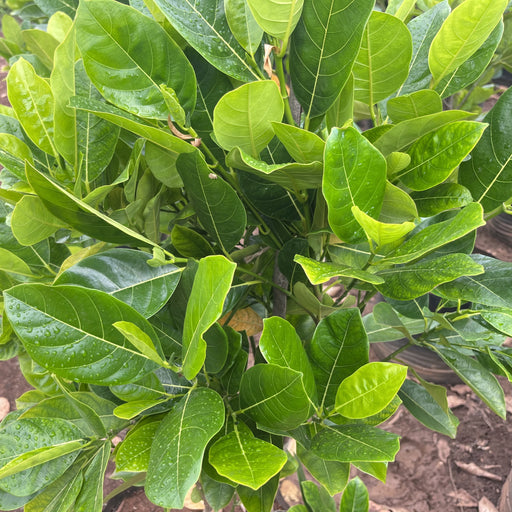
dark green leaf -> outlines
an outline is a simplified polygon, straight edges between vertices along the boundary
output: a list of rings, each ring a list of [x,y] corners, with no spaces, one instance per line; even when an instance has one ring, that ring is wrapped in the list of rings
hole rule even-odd
[[[226,483],[219,482],[208,476],[204,470],[201,476],[201,484],[204,495],[209,505],[216,511],[221,510],[229,504],[233,497],[236,489],[233,486]]]
[[[230,29],[236,39],[245,50],[253,56],[258,49],[263,36],[263,30],[256,21],[251,11],[247,0],[224,0],[225,15]]]
[[[433,188],[422,192],[416,192],[411,195],[418,209],[418,214],[423,217],[430,217],[447,210],[462,208],[472,202],[472,198],[471,194],[467,188],[457,183],[443,183]]]
[[[238,486],[237,492],[243,504],[247,510],[247,512],[272,512],[274,505],[275,499],[279,486],[279,475],[276,475],[265,484],[256,490],[243,486]]]
[[[301,484],[302,493],[305,501],[310,508],[315,511],[336,512],[336,505],[334,500],[323,487],[318,487],[313,481],[303,480]]]
[[[201,235],[192,229],[176,224],[171,233],[171,239],[173,247],[182,255],[186,257],[198,258],[199,259],[203,257],[214,253],[213,249],[209,242]]]
[[[340,504],[340,512],[368,512],[369,504],[369,496],[368,491],[364,483],[357,477],[352,480],[349,483],[343,494]]]
[[[221,325],[215,322],[204,334],[204,338],[207,346],[206,349],[206,357],[204,365],[206,373],[209,373],[213,374],[218,373],[222,370],[227,360],[229,347],[228,344],[228,337]]]

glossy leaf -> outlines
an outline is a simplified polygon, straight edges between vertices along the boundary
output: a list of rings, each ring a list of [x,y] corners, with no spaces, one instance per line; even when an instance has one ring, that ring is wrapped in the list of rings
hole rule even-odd
[[[342,309],[323,319],[318,325],[308,348],[309,356],[314,372],[321,405],[326,408],[334,404],[337,390],[342,381],[361,366],[368,363],[368,339],[358,309]]]
[[[203,337],[205,332],[221,317],[224,301],[230,288],[236,265],[221,256],[209,256],[200,260],[186,311],[183,330],[183,374],[189,380],[195,377],[204,364],[206,356],[206,343]]]
[[[416,220],[419,216],[416,206],[412,198],[404,191],[398,187],[393,185],[387,181],[384,195],[382,207],[379,219],[382,222],[393,223]]]
[[[237,488],[237,493],[242,503],[248,512],[272,512],[277,492],[279,488],[279,474],[273,477],[265,484],[255,491],[249,487],[239,485]]]
[[[339,512],[368,512],[369,506],[369,496],[368,491],[364,483],[359,477],[356,477],[350,481],[345,490],[341,499]]]
[[[301,482],[301,487],[305,502],[314,510],[321,510],[327,512],[336,512],[336,504],[332,497],[328,494],[326,490],[321,487],[319,487],[312,481],[305,480]]]
[[[219,395],[211,389],[203,388],[198,388],[191,391],[177,403],[173,410],[164,418],[156,434],[152,445],[145,488],[147,495],[152,502],[163,507],[183,509],[186,494],[199,478],[203,456],[207,443],[221,428],[224,422],[224,405]]]
[[[171,233],[171,239],[173,247],[182,255],[186,257],[200,258],[214,253],[213,249],[209,242],[201,235],[192,229],[176,224]]]
[[[224,7],[227,21],[230,29],[236,39],[240,44],[249,54],[254,55],[260,45],[263,35],[263,30],[256,21],[251,11],[247,0],[224,0]]]
[[[211,172],[201,153],[197,150],[194,154],[182,154],[177,162],[177,168],[184,183],[195,210],[202,224],[208,233],[218,241],[225,251],[231,250],[241,239],[246,227],[246,217],[245,208],[235,192],[228,183]]]
[[[204,495],[209,505],[215,510],[221,510],[231,502],[235,492],[235,488],[227,483],[219,482],[208,476],[203,469],[201,476],[201,484]]]
[[[429,52],[429,66],[436,84],[447,74],[456,69],[470,57],[486,40],[499,22],[508,4],[507,0],[465,0],[464,5],[460,5],[452,11],[433,40]]]
[[[298,22],[303,8],[304,0],[287,0],[283,2],[278,2],[274,0],[265,0],[261,1],[255,0],[247,0],[249,6],[259,26],[268,34],[285,42],[287,42]]]
[[[508,143],[509,136],[512,132],[512,122],[509,114],[512,107],[512,91],[507,89],[484,119],[489,126],[472,152],[470,160],[461,164],[459,171],[459,182],[470,190],[475,201],[481,203],[486,213],[498,207],[512,196],[512,189],[509,184],[512,179],[512,149]]]
[[[335,102],[340,92],[350,76],[353,64],[358,54],[365,26],[374,6],[374,0],[360,0],[356,2],[349,0],[305,0],[301,18],[291,38],[290,61],[290,74],[294,92],[308,119],[324,114]],[[346,31],[340,31],[340,27],[345,27]]]
[[[447,210],[461,208],[468,205],[472,202],[472,198],[471,194],[467,188],[457,183],[443,183],[439,185],[423,192],[416,192],[411,195],[418,208],[419,215],[423,217],[430,217]]]
[[[408,188],[415,190],[425,190],[433,187],[445,181],[469,153],[477,143],[487,126],[484,124],[471,121],[462,121],[449,124],[421,137],[410,149],[411,161],[410,165],[396,175]]]
[[[469,255],[456,253],[446,255],[433,259],[425,260],[405,266],[379,271],[378,275],[384,279],[385,283],[381,285],[377,285],[377,289],[384,295],[393,299],[402,300],[410,300],[421,296],[441,284],[452,281],[463,276],[475,276],[483,273],[483,267],[473,261]]]
[[[272,126],[275,134],[293,159],[300,163],[308,163],[314,161],[323,161],[323,157],[325,146],[325,142],[317,135],[313,133],[291,125],[283,123],[273,122]]]
[[[259,488],[280,471],[286,462],[287,458],[284,452],[272,444],[255,437],[245,424],[239,422],[235,430],[222,437],[209,449],[209,461],[219,474],[235,482],[255,490]]]
[[[173,265],[166,265],[158,267],[150,267],[147,262],[151,259],[151,254],[124,248],[122,249],[113,249],[83,259],[73,266],[59,275],[54,284],[60,285],[69,284],[103,291],[124,302],[132,307],[147,319],[157,313],[168,300],[176,288],[181,276],[181,270]]]
[[[385,99],[396,91],[403,83],[408,76],[409,66],[412,54],[412,41],[411,36],[404,23],[395,16],[377,11],[373,11],[367,24],[364,32],[360,49],[354,64],[353,71],[355,82],[355,88],[354,95],[355,99],[371,106]]]
[[[38,0],[34,3],[48,16],[50,16],[59,11],[61,11],[67,14],[71,17],[74,17],[78,6],[78,0]]]
[[[429,390],[422,385],[411,380],[406,380],[398,393],[408,411],[419,421],[427,427],[455,439],[457,429],[458,421],[456,417],[449,409],[445,410],[438,402],[434,396],[429,393]]]
[[[131,307],[103,292],[74,286],[58,286],[52,287],[36,284],[26,284],[12,288],[4,295],[11,324],[32,358],[60,376],[73,380],[104,385],[134,381],[153,370],[157,366],[138,353],[112,325],[116,321],[125,319],[135,324],[151,337],[157,348],[159,343],[153,330],[148,322]],[[115,359],[106,359],[112,355],[115,354]]]
[[[131,420],[138,416],[144,412],[157,406],[161,405],[163,401],[159,399],[160,400],[134,400],[127,403],[122,404],[118,406],[114,409],[114,413],[116,417],[122,419],[127,420]]]
[[[399,449],[399,436],[370,426],[362,425],[343,425],[333,427],[329,426],[320,431],[312,440],[311,450],[315,453],[326,460],[343,462],[360,461],[372,461],[379,462],[393,461],[395,456]]]
[[[230,30],[226,18],[222,0],[201,0],[192,2],[191,0],[181,0],[177,2],[169,0],[155,0],[155,2],[179,34],[209,62],[224,73],[234,78],[245,82],[258,79],[258,75],[246,61],[244,51]]]
[[[368,215],[378,217],[382,204],[386,182],[386,162],[383,156],[360,134],[354,128],[340,129],[334,128],[331,133],[326,143],[325,156],[325,167],[323,181],[323,191],[328,207],[329,224],[337,236],[343,241],[353,243],[364,240],[364,233],[352,214],[351,207],[357,206]]]
[[[242,85],[238,88],[225,94],[219,101],[214,110],[213,127],[215,137],[220,146],[227,150],[238,147],[256,158],[274,136],[271,122],[281,122],[284,111],[284,106],[278,86],[271,79]]]
[[[132,8],[117,2],[106,0],[81,3],[76,16],[77,42],[88,75],[93,83],[105,98],[119,107],[140,116],[155,119],[167,119],[169,112],[160,89],[161,83],[174,90],[183,108],[189,113],[194,109],[196,98],[196,81],[193,69],[179,47],[165,32],[158,23]]]
[[[418,117],[439,113],[443,110],[442,100],[438,93],[432,90],[423,90],[390,99],[387,103],[387,112],[394,123],[397,123]]]
[[[348,418],[365,418],[378,413],[387,406],[398,392],[407,375],[407,367],[391,363],[375,362],[366,364],[342,381],[337,391],[335,406],[336,412]]]
[[[51,34],[46,31],[35,29],[27,29],[22,31],[22,37],[27,49],[31,53],[35,55],[41,62],[45,66],[49,69],[52,69],[53,65],[53,58],[55,50],[59,43]]]

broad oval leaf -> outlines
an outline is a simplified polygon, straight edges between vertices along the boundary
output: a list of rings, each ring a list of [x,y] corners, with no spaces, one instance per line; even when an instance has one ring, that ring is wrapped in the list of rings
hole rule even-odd
[[[245,82],[259,79],[258,75],[247,62],[244,50],[236,40],[229,28],[225,15],[223,0],[155,0],[155,2],[179,34],[209,62],[224,73],[234,78]]]
[[[325,166],[323,180],[323,191],[328,207],[328,214],[329,224],[335,233],[341,240],[352,243],[362,241],[365,237],[364,232],[357,222],[352,213],[351,208],[357,206],[370,216],[378,217],[381,209],[386,185],[386,161],[380,152],[355,129],[350,127],[346,129],[333,129],[326,143],[325,154]]]
[[[259,25],[266,33],[283,41],[286,43],[297,24],[301,15],[304,2],[304,0],[287,0],[283,1],[269,0],[247,0],[249,6],[255,18]]]
[[[419,91],[409,94],[400,96],[390,99],[387,103],[387,113],[394,123],[397,123],[414,118],[437,113],[443,111],[442,99],[436,91],[427,89]]]
[[[371,106],[385,99],[398,90],[408,76],[410,62],[412,54],[412,42],[411,35],[404,23],[395,16],[377,11],[373,11],[367,24],[363,36],[361,46],[352,70],[355,80],[354,98]]]
[[[457,68],[469,58],[486,40],[499,22],[508,4],[508,0],[467,0],[452,11],[442,26],[432,42],[429,53],[429,66],[436,84],[446,75]]]
[[[472,197],[470,191],[465,187],[457,183],[443,183],[428,190],[420,192],[416,192],[411,195],[418,209],[418,214],[422,217],[430,217],[447,210],[461,208],[468,205],[472,202]]]
[[[142,117],[167,120],[169,112],[160,89],[161,84],[171,88],[175,91],[182,107],[189,113],[193,111],[196,99],[196,84],[195,75],[192,67],[177,44],[170,38],[157,22],[132,8],[110,0],[82,2],[78,10],[76,19],[77,41],[87,73],[94,84],[107,100],[122,108]]]
[[[96,254],[82,260],[59,275],[54,284],[58,285],[69,284],[104,291],[131,306],[142,315],[147,318],[151,317],[161,309],[175,290],[181,277],[181,270],[173,265],[166,265],[158,267],[151,267],[147,262],[153,257],[147,253],[130,249],[120,248]]]
[[[275,134],[280,141],[294,160],[300,163],[309,163],[315,161],[323,161],[325,145],[325,141],[317,135],[306,130],[284,123],[273,122],[272,126]]]
[[[146,493],[152,502],[163,507],[181,509],[184,505],[186,494],[199,478],[204,453],[206,446],[212,437],[220,430],[224,423],[225,412],[222,398],[214,391],[207,388],[197,388],[192,390],[180,400],[171,412],[165,417],[157,431],[152,445],[145,487]]]
[[[156,364],[150,361],[136,350],[112,324],[120,320],[126,320],[135,324],[152,338],[154,345],[159,347],[159,341],[150,324],[134,309],[104,292],[75,286],[60,286],[50,287],[38,284],[24,284],[10,289],[4,296],[7,310],[12,326],[32,358],[40,364],[60,376],[81,382],[86,382],[103,385],[127,383],[137,380],[156,368]]]
[[[486,213],[500,206],[512,196],[512,188],[510,184],[512,180],[512,147],[509,141],[512,134],[512,90],[508,89],[501,96],[498,101],[484,119],[489,126],[472,152],[470,160],[462,163],[459,170],[459,182],[470,190],[475,201],[481,203]]]
[[[259,153],[263,150],[274,136],[271,122],[281,122],[284,111],[284,105],[278,86],[271,80],[267,80],[245,84],[226,94],[220,99],[214,110],[213,128],[215,137],[220,146],[229,151],[237,146],[254,157],[258,157]]]
[[[486,124],[472,121],[460,121],[451,123],[421,137],[410,149],[411,162],[409,166],[394,176],[399,179],[409,188],[413,190],[425,190],[440,184],[447,179],[469,153],[477,143],[487,126]]]
[[[285,452],[272,444],[255,437],[247,426],[239,422],[234,431],[222,437],[213,444],[209,452],[209,461],[219,474],[235,482],[255,490],[263,485],[281,470],[287,460]]]
[[[374,6],[375,0],[305,0],[301,18],[291,38],[290,63],[290,74],[294,92],[304,111],[307,119],[324,114],[334,103],[350,76],[353,64],[358,54],[365,26]]]
[[[321,510],[325,512],[336,512],[336,504],[334,500],[323,487],[318,487],[314,482],[307,480],[301,481],[301,488],[304,500],[312,510]]]
[[[350,481],[345,490],[341,499],[339,512],[368,512],[369,506],[369,494],[364,482],[358,477],[356,477]]]
[[[378,413],[390,403],[401,387],[407,375],[407,367],[391,363],[375,362],[366,364],[344,379],[337,390],[335,408],[336,412],[348,418],[356,419],[368,417]]]
[[[240,399],[243,409],[254,421],[270,428],[281,430],[291,430],[297,427],[309,418],[311,402],[305,389],[302,373],[291,369],[273,364],[257,364],[245,372],[242,378],[240,386]]]
[[[258,512],[270,512],[273,508],[279,486],[279,475],[276,475],[265,484],[255,491],[249,487],[239,485],[236,490],[240,500],[248,512],[251,511]]]
[[[258,49],[263,36],[263,30],[256,21],[248,5],[248,0],[224,0],[224,7],[227,21],[230,29],[237,40],[246,51],[253,56]]]

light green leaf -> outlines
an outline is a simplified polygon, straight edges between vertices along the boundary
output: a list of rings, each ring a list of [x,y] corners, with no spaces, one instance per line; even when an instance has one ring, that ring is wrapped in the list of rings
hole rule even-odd
[[[346,417],[355,419],[368,417],[376,414],[386,407],[398,392],[407,375],[407,367],[391,363],[376,362],[366,364],[342,381],[337,391],[335,407],[336,412]]]
[[[303,480],[301,484],[302,493],[305,501],[310,508],[315,511],[336,512],[336,504],[334,500],[323,487],[318,487],[313,481]]]
[[[297,24],[301,15],[304,2],[304,0],[287,0],[283,1],[269,0],[247,0],[249,6],[259,26],[268,34],[286,43]]]
[[[245,82],[259,79],[258,75],[247,62],[244,50],[236,40],[229,28],[226,17],[222,0],[181,0],[177,2],[169,0],[155,0],[155,2],[178,33],[210,63],[224,73],[234,78]]]
[[[418,208],[419,215],[423,217],[430,217],[447,210],[461,208],[468,205],[472,202],[472,198],[471,194],[467,188],[457,183],[443,183],[433,188],[422,192],[416,192],[411,195]]]
[[[284,106],[278,86],[271,80],[267,80],[245,84],[226,94],[220,99],[215,108],[213,122],[214,135],[220,146],[228,150],[238,147],[254,157],[258,157],[259,153],[263,150],[274,136],[272,122],[281,122],[284,111]]]
[[[352,206],[356,206],[369,215],[378,217],[381,209],[386,183],[386,162],[382,154],[355,129],[350,127],[345,129],[333,129],[326,143],[325,156],[325,167],[323,181],[323,191],[328,207],[329,224],[337,236],[345,242],[355,243],[364,240],[364,233],[354,217],[351,210]]]
[[[203,337],[204,333],[220,318],[223,308],[223,304],[231,285],[235,270],[236,264],[221,256],[209,256],[200,260],[186,311],[183,332],[183,374],[189,380],[195,377],[202,367],[206,356],[206,343]]]
[[[159,399],[160,400],[134,400],[127,403],[122,404],[116,407],[113,412],[116,417],[121,419],[130,420],[134,418],[143,412],[152,408],[158,405],[162,404],[163,401]]]
[[[0,269],[7,273],[14,274],[14,277],[18,276],[29,277],[36,277],[33,272],[29,266],[25,261],[15,254],[11,252],[6,249],[0,247]]]
[[[471,151],[478,141],[487,127],[487,124],[470,121],[459,121],[447,125],[425,135],[415,142],[409,151],[411,162],[409,166],[394,176],[399,179],[409,188],[415,190],[425,190],[433,187],[445,181]]]
[[[199,220],[209,235],[216,239],[225,252],[230,251],[241,239],[246,228],[246,214],[244,206],[234,190],[228,183],[211,171],[200,151],[196,151],[192,154],[182,154],[177,161],[177,168]]]
[[[402,21],[395,16],[374,10],[371,15],[364,32],[360,49],[354,64],[353,71],[355,82],[355,99],[371,106],[385,99],[396,91],[404,82],[407,77],[412,54],[412,42],[411,35]]]
[[[54,53],[59,43],[50,33],[37,29],[28,29],[22,31],[22,37],[27,49],[31,53],[35,55],[41,62],[45,66],[49,69],[52,69]]]
[[[361,471],[372,476],[377,479],[386,484],[388,464],[387,462],[360,462],[353,462],[352,465]]]
[[[73,380],[104,385],[135,381],[155,369],[155,364],[134,349],[112,325],[115,321],[126,319],[136,324],[153,339],[156,346],[160,344],[150,324],[131,307],[103,292],[75,286],[56,286],[52,287],[36,284],[25,284],[12,288],[3,295],[12,326],[32,358],[58,375]],[[114,353],[115,359],[107,360]]]
[[[320,3],[315,0],[305,0],[301,18],[291,38],[290,63],[290,74],[294,92],[304,111],[306,119],[322,115],[333,105],[350,76],[353,64],[359,51],[365,26],[374,6],[374,0],[327,0]],[[340,32],[339,27],[350,27],[346,32]]]
[[[186,494],[196,482],[200,476],[202,460],[206,446],[211,439],[221,428],[224,423],[224,405],[220,396],[213,390],[206,388],[196,388],[183,397],[169,414],[165,417],[156,433],[151,450],[145,489],[150,500],[157,505],[168,508],[183,508]]]
[[[363,425],[344,425],[333,427],[329,426],[320,431],[312,440],[311,450],[319,456],[327,460],[343,462],[361,461],[380,462],[393,461],[395,456],[399,449],[399,436],[374,427]]]
[[[72,26],[73,22],[72,18],[68,15],[62,11],[58,11],[49,17],[47,28],[47,32],[51,35],[60,43],[62,43]]]
[[[349,482],[343,494],[340,504],[340,508],[339,512],[368,512],[369,506],[369,496],[368,491],[364,483],[359,477],[356,477]]]
[[[119,3],[106,0],[83,2],[77,12],[76,22],[77,32],[77,43],[81,53],[86,71],[91,80],[105,98],[119,107],[142,117],[167,120],[168,110],[160,89],[162,83],[175,91],[181,105],[189,114],[193,111],[196,99],[196,84],[195,75],[192,67],[177,44],[171,39],[157,22],[132,8]]]
[[[419,217],[417,209],[414,200],[403,190],[387,181],[383,201],[381,212],[378,221],[390,223],[399,223],[416,219]]]
[[[508,4],[508,0],[467,0],[451,12],[432,42],[429,53],[429,66],[436,84],[446,75],[457,68],[469,58],[486,40],[499,22]]]
[[[387,102],[387,112],[394,123],[397,123],[411,119],[441,112],[443,107],[441,98],[437,92],[432,90],[422,90],[413,93],[393,98]]]
[[[222,437],[209,449],[209,461],[219,474],[233,481],[256,490],[263,485],[281,470],[287,460],[286,453],[272,444],[257,438],[253,435],[249,428],[239,421],[235,430]]]
[[[323,319],[318,325],[308,348],[308,353],[315,377],[322,408],[334,405],[337,390],[342,381],[360,367],[369,361],[369,350],[368,339],[364,328],[359,310],[355,309],[343,309],[336,312]]]
[[[322,162],[324,154],[325,142],[316,134],[288,124],[276,122],[272,122],[272,126],[275,134],[292,157],[296,161],[300,163],[307,163],[315,161]]]
[[[224,0],[224,7],[227,21],[230,29],[233,34],[242,47],[250,54],[254,56],[260,45],[263,35],[263,29],[259,26],[250,9],[248,0]]]
[[[25,169],[25,160],[33,164],[33,156],[29,147],[19,138],[15,135],[6,133],[0,133],[0,164],[4,167],[21,181],[26,182]]]
[[[384,296],[399,300],[410,300],[421,296],[430,291],[438,285],[452,281],[463,276],[472,276],[483,274],[484,270],[482,266],[474,262],[469,255],[456,253],[446,255],[433,259],[426,260],[404,266],[397,267],[380,271],[378,275],[384,279],[385,283],[376,287]]]

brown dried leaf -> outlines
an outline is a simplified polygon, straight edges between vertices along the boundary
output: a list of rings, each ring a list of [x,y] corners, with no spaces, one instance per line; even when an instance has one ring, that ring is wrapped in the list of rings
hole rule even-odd
[[[448,407],[451,409],[457,408],[458,407],[463,406],[466,404],[466,400],[458,395],[450,394],[447,398]]]
[[[273,74],[272,62],[271,61],[270,56],[275,47],[273,45],[265,44],[264,47],[264,62],[263,67],[264,71],[268,74],[269,78],[272,78]]]
[[[263,322],[261,318],[253,309],[249,307],[236,312],[228,323],[228,325],[237,331],[243,331],[245,330],[248,336],[253,336],[260,333],[263,328]],[[220,322],[223,326],[230,314],[223,316]]]
[[[459,489],[459,490],[448,493],[448,496],[455,498],[457,501],[457,506],[464,507],[477,507],[478,505],[477,501],[466,491],[463,489]]]
[[[446,439],[440,439],[437,443],[437,450],[439,459],[444,463],[446,463],[451,452],[450,447]]]
[[[472,393],[470,387],[464,384],[459,384],[451,386],[451,390],[461,396],[465,396]]]
[[[0,421],[4,419],[6,417],[10,410],[10,404],[7,398],[3,397],[0,397]]]
[[[496,508],[492,502],[485,497],[482,497],[479,502],[478,505],[478,512],[498,512],[497,508]]]
[[[481,468],[472,462],[468,464],[463,462],[455,461],[455,463],[460,469],[476,476],[490,479],[496,481],[502,482],[504,479],[500,476],[493,473],[487,471]]]

